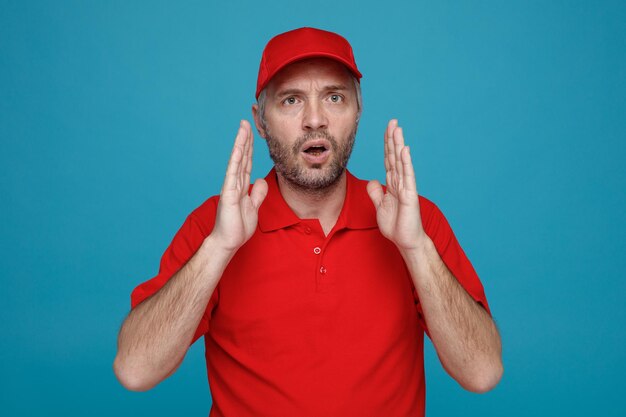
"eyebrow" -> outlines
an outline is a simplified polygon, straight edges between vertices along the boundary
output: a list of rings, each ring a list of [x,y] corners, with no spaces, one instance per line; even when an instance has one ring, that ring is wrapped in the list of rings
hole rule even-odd
[[[281,97],[289,95],[294,95],[303,94],[304,90],[293,88],[288,88],[290,89],[279,90],[275,97]],[[347,86],[340,84],[336,84],[332,85],[327,85],[322,88],[323,91],[339,91],[348,90]]]

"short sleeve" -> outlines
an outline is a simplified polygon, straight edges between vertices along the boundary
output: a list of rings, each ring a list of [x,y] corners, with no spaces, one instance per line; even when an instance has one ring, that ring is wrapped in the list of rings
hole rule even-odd
[[[477,274],[455,236],[447,220],[437,206],[432,202],[420,195],[419,200],[423,226],[426,233],[435,245],[436,249],[442,260],[448,269],[470,296],[477,302],[491,315],[490,309],[488,305],[483,286]],[[428,332],[419,300],[416,290],[413,288],[414,295],[419,319],[427,333]]]
[[[161,258],[158,274],[149,280],[138,285],[131,293],[131,310],[142,302],[159,291],[178,270],[182,268],[201,246],[206,236],[210,235],[214,222],[215,210],[206,210],[212,208],[204,206],[216,206],[215,202],[208,201],[190,214],[175,235],[173,239]],[[217,305],[220,290],[216,288],[208,302],[207,307],[194,334],[191,344],[209,331],[209,325],[212,311]]]

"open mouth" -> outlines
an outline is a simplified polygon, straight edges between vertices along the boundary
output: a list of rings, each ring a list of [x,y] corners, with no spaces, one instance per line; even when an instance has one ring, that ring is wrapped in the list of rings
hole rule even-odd
[[[311,155],[316,156],[320,155],[322,153],[327,150],[325,146],[312,146],[305,149],[304,152]]]
[[[325,162],[328,157],[330,153],[331,145],[329,141],[325,139],[317,139],[306,142],[301,149],[301,154],[305,160],[311,163],[315,164],[319,164]]]

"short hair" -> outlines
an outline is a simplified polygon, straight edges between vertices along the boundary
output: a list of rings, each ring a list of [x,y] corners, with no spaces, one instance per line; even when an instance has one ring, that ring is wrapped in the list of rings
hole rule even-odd
[[[257,100],[258,112],[259,120],[263,129],[266,130],[265,111],[266,97],[266,93],[267,87],[265,87],[260,93]],[[359,122],[362,111],[362,99],[361,88],[359,80],[355,76],[351,75],[352,80],[355,88],[357,104],[357,115],[356,122]]]

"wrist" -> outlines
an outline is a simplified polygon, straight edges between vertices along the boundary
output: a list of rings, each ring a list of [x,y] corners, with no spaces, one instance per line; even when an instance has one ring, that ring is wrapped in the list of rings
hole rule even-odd
[[[239,248],[240,247],[234,247],[227,242],[218,235],[214,233],[210,233],[204,240],[200,248],[204,253],[210,254],[211,258],[223,260],[227,262],[232,258]]]
[[[414,285],[419,294],[429,294],[436,285],[433,285],[440,273],[438,265],[442,262],[434,244],[430,238],[426,236],[417,246],[410,249],[399,250],[410,273]]]
[[[425,261],[429,255],[433,251],[437,252],[435,246],[429,236],[424,233],[420,237],[416,238],[415,242],[411,245],[398,248],[401,254],[407,263],[410,261],[421,262]]]
[[[436,250],[435,245],[428,235],[426,233],[422,233],[420,236],[415,238],[411,245],[401,246],[396,245],[401,254],[403,258],[407,259],[414,259],[418,260],[426,257],[431,250]]]

